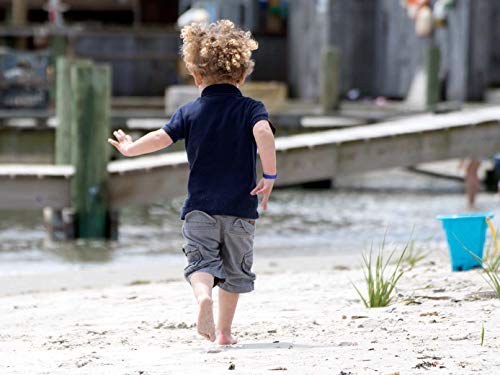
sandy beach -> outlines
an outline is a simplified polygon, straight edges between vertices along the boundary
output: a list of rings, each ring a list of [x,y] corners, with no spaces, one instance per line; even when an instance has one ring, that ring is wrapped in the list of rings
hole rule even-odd
[[[284,259],[256,258],[258,277],[255,292],[241,298],[234,326],[240,342],[232,347],[216,345],[203,340],[195,333],[196,309],[190,288],[180,277],[182,269],[163,271],[171,278],[147,277],[149,266],[140,267],[143,273],[117,278],[114,283],[107,279],[107,287],[89,280],[87,285],[73,283],[62,274],[51,276],[61,284],[52,283],[53,288],[37,288],[33,284],[30,291],[12,290],[0,299],[0,373],[5,374],[217,374],[225,373],[250,374],[284,373],[291,374],[413,374],[429,373],[450,374],[496,374],[500,368],[500,325],[500,301],[495,299],[477,270],[452,274],[444,252],[427,259],[404,275],[398,288],[396,301],[387,308],[365,309],[351,285],[352,281],[362,286],[362,271],[357,267],[346,267],[350,262],[333,257],[288,258]],[[83,272],[82,277],[98,278],[98,272],[107,273],[104,269],[92,274]],[[482,324],[485,329],[484,346],[480,345]],[[12,283],[27,276],[11,276]]]

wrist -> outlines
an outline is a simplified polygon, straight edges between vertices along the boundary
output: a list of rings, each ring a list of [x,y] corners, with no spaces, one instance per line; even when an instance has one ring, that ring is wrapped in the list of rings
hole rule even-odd
[[[132,149],[131,144],[124,146],[123,151],[124,156],[130,157],[135,156]]]
[[[266,179],[274,180],[277,179],[278,175],[276,174],[278,173],[270,174],[263,173],[263,178]]]

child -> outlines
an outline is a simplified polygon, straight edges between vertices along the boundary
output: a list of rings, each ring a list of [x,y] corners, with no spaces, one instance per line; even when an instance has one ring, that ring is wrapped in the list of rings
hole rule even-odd
[[[466,160],[460,160],[459,168],[465,168],[465,190],[467,198],[468,206],[469,210],[476,210],[476,197],[481,188],[481,182],[478,173],[481,163],[481,161],[473,157]]]
[[[231,331],[232,322],[240,293],[247,293],[254,289],[255,274],[251,271],[253,260],[253,242],[258,202],[257,195],[262,195],[262,208],[266,210],[276,175],[276,161],[273,128],[269,121],[268,114],[262,103],[243,96],[238,88],[252,71],[254,63],[250,58],[252,51],[257,49],[257,43],[249,33],[236,28],[231,21],[223,20],[207,26],[195,24],[183,28],[181,34],[183,41],[182,53],[184,61],[201,93],[200,98],[179,108],[163,128],[152,132],[133,142],[130,136],[120,130],[113,132],[117,140],[107,140],[125,156],[135,156],[156,151],[168,146],[180,139],[184,139],[190,168],[187,197],[182,208],[181,217],[184,221],[182,230],[185,240],[183,249],[188,263],[184,273],[192,287],[199,306],[197,325],[198,334],[221,345],[234,344],[238,341]],[[214,323],[212,307],[212,288],[219,285],[219,311],[217,327]],[[256,184],[256,160],[258,149],[264,173],[262,179]]]

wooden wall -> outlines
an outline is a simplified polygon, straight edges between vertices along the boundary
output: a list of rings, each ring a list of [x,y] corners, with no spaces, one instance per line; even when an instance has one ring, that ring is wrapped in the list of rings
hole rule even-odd
[[[491,63],[489,79],[491,85],[500,86],[500,1],[494,1],[492,5],[491,15],[490,32],[489,30],[490,37],[490,41]]]
[[[112,67],[112,91],[114,96],[162,96],[167,86],[177,83],[177,67],[179,56],[178,52],[180,40],[177,32],[160,31],[156,33],[143,30],[143,32],[135,32],[131,29],[130,31],[116,32],[104,32],[86,33],[76,38],[74,45],[76,55],[83,58],[87,57],[97,61],[110,63]]]
[[[111,64],[112,68],[112,90],[114,96],[163,96],[166,87],[178,83],[178,64],[182,64],[179,52],[180,40],[178,31],[166,31],[160,30],[156,32],[145,29],[137,31],[131,29],[120,31],[104,31],[88,32],[74,38],[74,49],[77,56]],[[250,79],[257,81],[269,80],[286,81],[287,77],[286,54],[286,37],[282,36],[262,35],[256,35],[260,47],[253,56],[256,63],[255,70]]]
[[[276,81],[287,82],[287,62],[286,58],[287,50],[287,40],[285,36],[277,35],[262,35],[256,34],[255,37],[259,44],[259,48],[252,54],[252,58],[256,63],[254,71],[249,80],[260,81]]]
[[[376,48],[375,44],[376,18],[376,2],[372,1],[358,0],[342,1],[344,0],[335,0],[330,2],[328,29],[327,28],[328,39],[331,44],[339,47],[341,51],[343,64],[341,70],[342,78],[342,90],[345,94],[350,88],[357,88],[361,90],[364,95],[372,95],[375,90],[373,77],[373,73],[375,61],[374,57]]]
[[[319,75],[321,50],[327,43],[339,47],[342,53],[342,90],[344,94],[351,88],[359,88],[363,95],[402,98],[406,96],[418,66],[423,63],[424,51],[430,40],[418,37],[414,31],[414,24],[407,16],[399,1],[393,0],[315,0],[290,0],[289,41],[289,78],[292,94],[304,98],[313,99],[318,98],[321,86]],[[435,40],[442,50],[441,78],[446,84],[444,91],[447,100],[481,100],[488,86],[493,83],[500,84],[500,5],[500,0],[457,0],[455,9],[450,14],[448,27],[436,32]],[[318,11],[322,6],[327,8],[326,15]]]
[[[375,30],[374,34],[375,40],[375,59],[372,72],[372,77],[375,87],[374,94],[390,97],[402,98],[406,96],[418,66],[423,60],[423,53],[426,41],[415,34],[413,22],[408,17],[404,9],[400,6],[399,1],[389,0],[377,0],[375,15]]]
[[[321,68],[320,63],[321,50],[326,45],[327,37],[327,19],[328,5],[326,1],[322,0],[289,0],[288,35],[288,79],[291,95],[305,99],[317,99],[320,91],[320,80],[319,73]]]
[[[440,33],[439,37],[440,45],[444,53],[443,69],[447,69],[447,100],[479,100],[483,99],[485,91],[489,85],[489,73],[491,57],[490,43],[493,39],[492,34],[484,31],[490,29],[492,19],[491,10],[499,5],[495,0],[457,0],[457,7],[450,15],[448,28]]]

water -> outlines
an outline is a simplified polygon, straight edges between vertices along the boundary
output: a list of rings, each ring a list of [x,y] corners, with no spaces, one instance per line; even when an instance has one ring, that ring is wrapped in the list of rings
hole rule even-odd
[[[279,256],[337,254],[359,254],[369,248],[371,242],[380,243],[386,231],[388,241],[403,244],[407,241],[414,227],[413,238],[422,243],[444,243],[445,239],[440,223],[434,217],[439,214],[457,213],[465,211],[465,199],[460,186],[455,183],[406,174],[365,175],[362,180],[351,179],[340,183],[340,190],[326,190],[285,189],[273,191],[271,208],[257,223],[256,250],[260,256]],[[170,258],[181,257],[182,238],[180,232],[181,223],[178,218],[183,199],[143,208],[126,208],[121,211],[120,238],[118,242],[81,241],[52,243],[47,241],[41,212],[0,212],[0,275],[15,273],[34,273],[74,267],[91,267],[104,264],[120,265],[155,259],[166,261]],[[500,213],[495,195],[483,193],[478,198],[479,210],[495,212],[498,221]],[[360,184],[364,189],[352,189]]]

